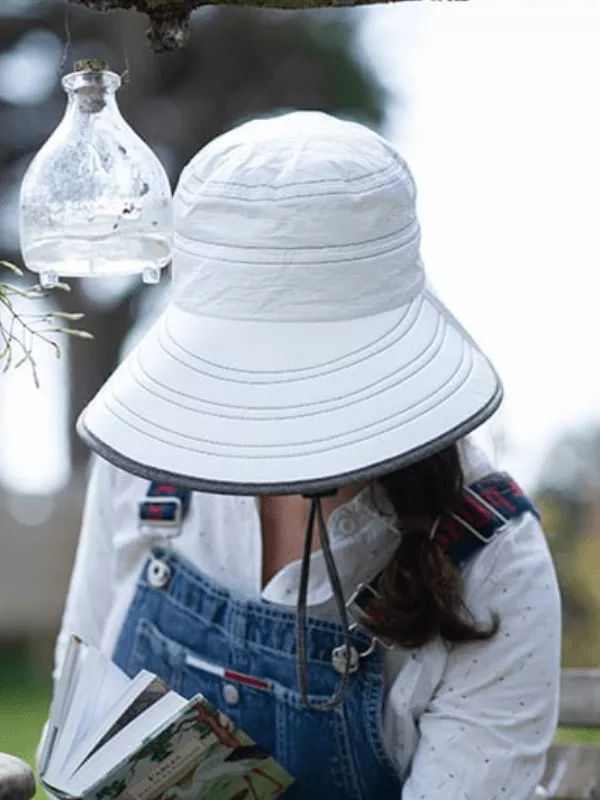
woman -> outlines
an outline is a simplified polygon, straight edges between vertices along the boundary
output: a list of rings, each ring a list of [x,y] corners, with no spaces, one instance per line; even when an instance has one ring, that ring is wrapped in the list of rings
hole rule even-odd
[[[78,430],[99,455],[90,482],[81,537],[57,652],[59,666],[66,639],[73,632],[104,649],[128,674],[150,668],[187,696],[201,691],[287,768],[296,779],[286,798],[441,800],[528,800],[534,794],[556,726],[560,657],[560,608],[555,572],[533,507],[509,476],[499,475],[466,437],[495,411],[501,400],[501,384],[488,360],[425,283],[413,179],[404,161],[386,141],[362,126],[316,113],[294,113],[241,125],[203,148],[183,172],[175,197],[176,233],[172,298],[165,312],[83,413]]]

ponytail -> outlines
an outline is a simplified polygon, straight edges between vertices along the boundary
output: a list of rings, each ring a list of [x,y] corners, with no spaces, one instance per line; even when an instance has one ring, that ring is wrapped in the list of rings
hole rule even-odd
[[[411,649],[423,646],[438,636],[450,644],[491,639],[499,629],[498,615],[493,613],[491,623],[486,627],[479,626],[464,602],[462,574],[430,536],[432,527],[439,516],[456,506],[460,498],[464,480],[457,444],[453,444],[442,451],[412,465],[379,478],[375,488],[381,488],[401,523],[402,538],[394,556],[382,573],[377,587],[381,597],[374,606],[380,621],[374,631],[403,647]]]

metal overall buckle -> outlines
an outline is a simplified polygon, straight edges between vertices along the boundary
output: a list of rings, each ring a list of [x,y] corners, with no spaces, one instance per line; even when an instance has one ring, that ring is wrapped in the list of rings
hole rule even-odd
[[[174,496],[147,496],[142,505],[163,506],[161,507],[173,506],[174,510],[173,519],[143,519],[140,517],[138,521],[139,528],[142,533],[148,533],[153,531],[158,531],[158,538],[165,538],[172,539],[179,535],[182,526],[183,518],[183,504],[181,498]]]
[[[350,634],[356,630],[368,634],[371,638],[369,646],[361,652],[352,644],[348,652],[345,644],[336,647],[332,652],[332,665],[340,674],[344,674],[349,661],[349,674],[355,674],[360,669],[361,661],[370,656],[380,644],[384,649],[393,649],[395,645],[379,636],[374,636],[368,622],[371,618],[356,602],[358,597],[368,592],[374,597],[379,598],[380,596],[370,584],[360,583],[345,604],[346,610],[354,621],[349,627]]]

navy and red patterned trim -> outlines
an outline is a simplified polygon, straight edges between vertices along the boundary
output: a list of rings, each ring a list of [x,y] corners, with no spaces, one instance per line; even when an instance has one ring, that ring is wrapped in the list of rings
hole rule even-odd
[[[486,545],[506,526],[507,522],[529,512],[539,518],[539,513],[532,501],[507,473],[496,473],[465,488],[460,503],[440,518],[431,537],[456,566],[463,567],[480,549]],[[348,610],[358,625],[371,621],[382,622],[372,605],[374,600],[378,598],[377,585],[381,573],[368,584],[362,584],[348,602]]]
[[[182,522],[188,512],[191,498],[191,491],[160,482],[151,482],[148,488],[146,498],[139,506],[139,519],[141,523],[171,524],[175,525]]]

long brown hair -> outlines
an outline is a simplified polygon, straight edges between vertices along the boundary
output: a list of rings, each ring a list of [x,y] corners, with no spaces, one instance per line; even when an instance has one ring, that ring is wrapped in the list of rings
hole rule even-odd
[[[378,587],[382,599],[375,606],[381,620],[375,631],[405,648],[419,648],[439,636],[449,644],[489,639],[497,633],[499,626],[498,615],[493,613],[488,627],[479,627],[473,615],[465,604],[462,575],[429,534],[431,528],[438,516],[453,508],[459,500],[464,478],[457,445],[453,444],[443,450],[419,462],[381,477],[377,482],[392,505],[396,516],[401,521],[402,537],[396,553],[383,572]]]

